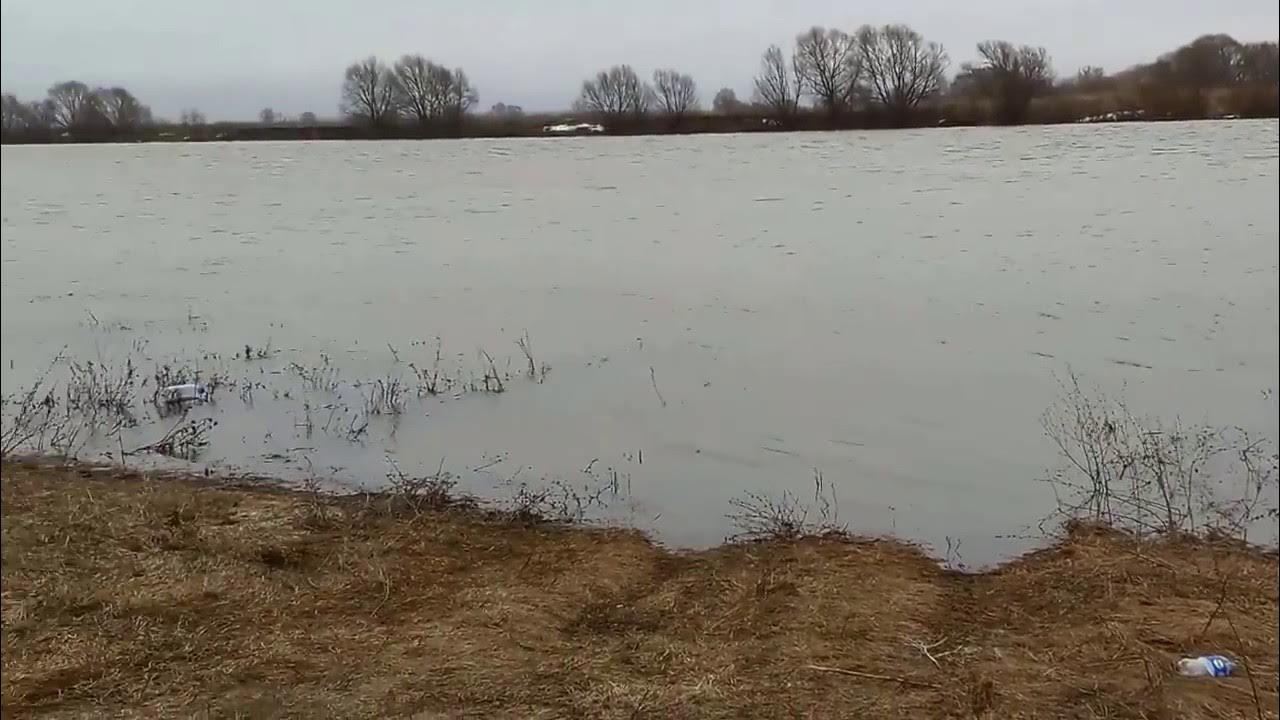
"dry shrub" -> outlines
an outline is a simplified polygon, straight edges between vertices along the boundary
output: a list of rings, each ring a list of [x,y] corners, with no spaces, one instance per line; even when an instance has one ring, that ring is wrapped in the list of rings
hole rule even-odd
[[[1277,455],[1274,443],[1237,427],[1188,427],[1176,420],[1171,424],[1133,414],[1122,400],[1084,389],[1073,372],[1062,385],[1062,398],[1042,416],[1043,428],[1068,464],[1049,478],[1058,496],[1058,516],[1080,518],[1141,534],[1162,533],[1213,534],[1245,538],[1261,521],[1277,519]]]
[[[795,540],[804,537],[847,534],[847,527],[838,522],[839,508],[835,488],[827,484],[820,470],[815,468],[813,476],[814,486],[813,501],[805,502],[787,490],[776,500],[762,494],[749,492],[729,501],[734,510],[727,515],[737,531],[730,539],[736,541]]]

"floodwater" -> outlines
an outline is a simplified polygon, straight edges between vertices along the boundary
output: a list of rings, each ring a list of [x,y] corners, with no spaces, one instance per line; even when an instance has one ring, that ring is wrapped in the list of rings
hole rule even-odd
[[[815,468],[838,496],[839,520],[860,533],[895,533],[979,564],[1025,549],[1054,498],[1042,478],[1060,462],[1038,423],[1068,369],[1148,415],[1244,425],[1274,435],[1277,358],[1278,144],[1275,120],[892,132],[406,142],[181,144],[3,148],[3,383],[6,394],[28,383],[58,352],[119,367],[131,357],[147,375],[160,362],[193,363],[255,390],[222,389],[204,412],[220,421],[200,464],[291,477],[307,471],[348,487],[382,483],[390,456],[408,474],[453,470],[467,490],[502,501],[520,484],[620,479],[607,518],[644,527],[670,545],[708,546],[733,533],[729,500],[749,492],[811,499]],[[506,380],[503,394],[453,390],[407,403],[400,417],[374,416],[355,442],[345,436],[375,378],[399,377],[416,388],[412,369],[432,367],[438,337],[443,370],[468,382],[485,374],[484,349]],[[334,389],[308,387],[289,366],[318,367],[324,355],[337,370]],[[543,383],[528,379],[517,340],[527,332],[536,361],[551,365]],[[153,440],[171,421],[152,417],[110,447]],[[236,358],[247,343],[265,358]]]

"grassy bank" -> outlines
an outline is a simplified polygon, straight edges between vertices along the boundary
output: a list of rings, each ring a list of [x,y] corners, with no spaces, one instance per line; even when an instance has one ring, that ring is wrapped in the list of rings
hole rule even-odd
[[[1277,556],[1231,543],[1169,538],[1141,541],[1107,530],[1077,526],[1056,546],[975,576],[949,572],[912,546],[892,540],[817,538],[726,546],[699,552],[671,552],[630,531],[555,527],[500,518],[469,506],[410,505],[386,497],[330,498],[304,492],[9,462],[3,466],[3,716],[16,717],[689,717],[1275,717],[1277,713]],[[1221,651],[1243,659],[1248,670],[1226,680],[1185,679],[1171,673],[1176,657]]]

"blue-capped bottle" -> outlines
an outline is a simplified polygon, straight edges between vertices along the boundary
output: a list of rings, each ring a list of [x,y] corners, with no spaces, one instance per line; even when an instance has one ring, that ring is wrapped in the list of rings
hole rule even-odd
[[[1208,655],[1190,658],[1184,658],[1178,661],[1177,668],[1180,675],[1191,677],[1223,677],[1230,676],[1236,668],[1236,663],[1231,659],[1221,655]]]

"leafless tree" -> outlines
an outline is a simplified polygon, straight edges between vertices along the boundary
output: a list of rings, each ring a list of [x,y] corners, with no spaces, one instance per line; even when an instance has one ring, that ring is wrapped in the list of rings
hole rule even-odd
[[[98,88],[94,93],[97,107],[112,127],[123,130],[131,130],[151,122],[151,113],[150,108],[142,104],[124,87]]]
[[[608,70],[599,72],[594,78],[584,81],[579,97],[574,106],[582,111],[596,113],[615,120],[630,117],[636,118],[645,114],[653,101],[653,91],[649,86],[641,81],[630,65],[615,65]]]
[[[278,120],[277,114],[272,107],[264,107],[259,113],[258,115],[260,123],[264,125],[270,125],[275,124]]]
[[[396,77],[390,69],[373,55],[363,60],[353,64],[345,70],[341,106],[344,114],[361,119],[372,125],[381,125],[394,119],[398,112],[397,104],[399,89]]]
[[[478,98],[465,73],[460,69],[450,70],[419,55],[404,55],[396,62],[393,71],[396,79],[399,104],[405,113],[417,120],[419,124],[424,126],[439,120],[456,120],[474,105]]]
[[[726,87],[720,89],[714,97],[712,106],[714,111],[721,114],[728,114],[736,112],[742,109],[742,104],[738,99],[734,90],[730,88]]]
[[[1016,124],[1024,119],[1033,97],[1050,87],[1053,80],[1053,72],[1047,51],[1042,47],[1023,46],[1018,48],[1005,41],[985,41],[977,45],[977,50],[982,59],[983,65],[976,67],[964,65],[961,74],[969,76],[965,79],[966,86],[970,83],[995,102],[998,121],[1005,124]]]
[[[25,129],[27,128],[26,114],[28,109],[14,94],[4,93],[2,103],[2,122],[0,126],[6,132]]]
[[[859,60],[872,99],[887,110],[897,124],[905,123],[911,111],[923,101],[939,92],[945,83],[945,72],[949,61],[945,50],[937,43],[927,42],[916,32],[906,25],[892,24],[877,28],[865,26],[858,31],[856,43]]]
[[[790,67],[781,49],[775,45],[769,47],[762,57],[760,72],[754,79],[755,97],[762,104],[778,119],[784,119],[794,115],[798,108],[800,88],[799,73],[794,73],[794,62]]]
[[[298,119],[298,123],[302,125],[311,126],[315,125],[317,122],[317,117],[314,112],[306,111],[299,115]]]
[[[189,108],[183,110],[180,117],[180,123],[184,125],[195,126],[205,125],[207,121],[206,117],[203,112],[195,108]]]
[[[671,118],[678,119],[696,108],[698,104],[698,96],[695,82],[691,76],[672,69],[655,70],[653,77],[653,85],[658,106],[663,113]]]
[[[800,89],[814,98],[817,104],[833,117],[839,114],[850,106],[862,71],[862,62],[853,38],[839,30],[814,26],[808,31],[797,36],[794,56],[795,74],[799,78]]]
[[[59,82],[48,89],[48,95],[51,105],[53,125],[66,129],[86,124],[90,119],[92,113],[96,108],[96,97],[86,84],[76,81]]]
[[[506,118],[517,118],[523,116],[524,112],[522,107],[518,105],[510,105],[502,102],[498,102],[491,107],[490,112],[494,116]]]
[[[1236,62],[1236,77],[1239,82],[1277,85],[1280,81],[1280,46],[1275,42],[1244,43],[1239,50]]]

